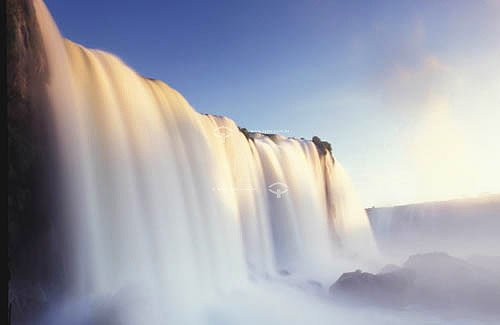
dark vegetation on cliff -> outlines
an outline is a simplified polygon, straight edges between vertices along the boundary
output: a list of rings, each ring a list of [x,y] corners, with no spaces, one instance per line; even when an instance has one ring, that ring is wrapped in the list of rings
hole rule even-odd
[[[322,141],[318,136],[314,136],[312,139],[313,142],[316,146],[320,155],[325,155],[328,153],[332,154],[332,147],[330,143],[326,141]],[[248,139],[246,140],[253,140],[253,132],[248,131],[246,128],[238,127],[240,132]],[[274,142],[278,139],[276,134],[264,134],[264,135],[270,137]],[[302,141],[305,138],[301,138]],[[333,159],[333,154],[332,157]]]
[[[312,139],[313,142],[316,146],[321,155],[326,155],[328,151],[331,155],[332,151],[332,147],[330,143],[326,141],[322,141],[318,136],[314,136]]]
[[[248,130],[245,128],[238,127],[239,131],[245,136],[247,140],[252,140],[253,142],[253,138]]]

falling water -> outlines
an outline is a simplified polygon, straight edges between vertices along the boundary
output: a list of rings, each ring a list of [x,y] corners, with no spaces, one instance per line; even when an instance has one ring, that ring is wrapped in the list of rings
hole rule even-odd
[[[401,255],[406,255],[431,251],[444,251],[459,256],[475,255],[478,251],[483,254],[498,255],[499,248],[497,231],[500,227],[500,220],[497,215],[500,208],[500,195],[484,195],[476,198],[458,199],[446,201],[428,202],[390,207],[372,208],[368,210],[372,227],[379,248],[384,254]]]
[[[65,246],[68,272],[72,275],[68,291],[72,297],[103,297],[124,292],[136,298],[140,293],[148,296],[147,312],[150,319],[174,321],[183,313],[191,313],[206,302],[250,286],[258,279],[279,279],[284,274],[300,275],[305,278],[320,278],[329,272],[341,256],[365,256],[374,251],[374,243],[368,221],[339,162],[328,151],[325,155],[310,141],[252,133],[247,137],[231,119],[197,113],[180,94],[161,81],[141,77],[118,58],[102,51],[89,49],[62,38],[43,2],[37,1],[35,5],[50,69],[49,92],[65,180],[64,219],[70,244]],[[120,313],[131,313],[135,306]],[[137,319],[128,314],[128,322]]]

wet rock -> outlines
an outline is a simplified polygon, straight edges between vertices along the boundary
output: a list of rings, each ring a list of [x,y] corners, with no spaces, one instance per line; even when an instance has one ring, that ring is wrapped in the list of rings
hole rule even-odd
[[[391,265],[385,266],[379,274],[375,274],[359,271],[344,273],[329,289],[330,296],[340,299],[398,308],[411,306],[422,309],[445,311],[457,310],[462,313],[481,312],[500,314],[500,276],[497,272],[484,268],[478,267],[462,259],[450,256],[444,253],[431,253],[410,256],[402,267]]]
[[[49,72],[40,29],[32,0],[7,0],[6,5],[6,53],[8,158],[8,255],[10,259],[8,263],[12,278],[8,296],[12,307],[12,323],[31,323],[27,320],[46,306],[44,294],[48,292],[53,280],[58,281],[65,277],[62,257],[60,255],[61,240],[56,236],[58,224],[55,217],[56,213],[53,208],[58,196],[58,166],[55,159],[54,135],[45,86],[49,79]]]
[[[411,270],[403,268],[392,272],[377,274],[370,273],[359,270],[342,274],[340,278],[330,287],[329,292],[333,297],[352,299],[377,304],[399,304],[405,300],[406,292],[415,279],[415,273]]]
[[[289,276],[290,274],[290,272],[286,270],[280,270],[279,273],[281,276]]]

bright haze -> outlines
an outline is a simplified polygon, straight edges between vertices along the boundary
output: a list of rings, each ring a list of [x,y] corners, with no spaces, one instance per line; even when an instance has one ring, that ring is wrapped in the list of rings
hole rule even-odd
[[[119,1],[62,1],[46,0],[47,5],[64,36],[87,47],[103,49],[119,56],[141,75],[162,80],[181,92],[194,108],[201,112],[227,116],[246,129],[268,131],[288,136],[312,138],[315,134],[332,143],[336,155],[351,175],[365,206],[399,204],[500,192],[500,0],[459,1],[171,1]]]

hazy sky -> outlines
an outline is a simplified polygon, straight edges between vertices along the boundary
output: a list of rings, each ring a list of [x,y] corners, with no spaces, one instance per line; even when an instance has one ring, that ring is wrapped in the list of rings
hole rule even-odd
[[[283,130],[282,135],[311,138],[314,134],[332,143],[335,155],[349,172],[366,206],[444,199],[500,191],[500,0],[400,1],[147,1],[65,1],[45,0],[63,36],[87,47],[101,49],[114,53],[142,75],[162,80],[181,92],[197,111],[231,117],[238,125],[253,130]]]

